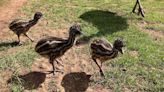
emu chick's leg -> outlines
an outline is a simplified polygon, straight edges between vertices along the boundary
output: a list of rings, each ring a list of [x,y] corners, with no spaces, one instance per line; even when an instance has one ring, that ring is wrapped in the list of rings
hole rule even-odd
[[[22,44],[20,40],[20,34],[17,34],[18,40],[18,44],[21,45]]]
[[[53,75],[55,75],[55,72],[54,61],[52,57],[50,57],[50,62],[53,68],[53,72],[52,70]]]
[[[57,63],[59,65],[63,67],[65,66],[57,60],[55,60]],[[60,57],[59,59],[62,61],[62,59]]]
[[[96,63],[99,68],[101,76],[105,77],[105,76],[101,68],[97,62],[96,59],[92,58],[95,63]]]
[[[64,73],[63,70],[60,69],[56,67],[56,72],[59,72],[63,74]],[[58,63],[56,64],[60,64],[63,68],[64,66],[55,59],[55,61]]]
[[[53,72],[52,70],[53,75],[55,75],[55,70],[54,63],[52,62],[50,62],[53,68]]]
[[[134,7],[132,11],[134,14],[137,6],[138,4],[139,7],[138,12],[138,16],[140,14],[143,16],[141,17],[145,17],[143,8],[140,2],[140,0],[136,0],[135,6]]]
[[[102,67],[102,63],[104,62],[101,62],[100,65],[101,69]]]
[[[138,1],[139,7],[138,12],[141,13],[142,17],[145,17],[143,8],[139,0]]]
[[[24,35],[28,38],[33,42],[35,41],[29,37],[25,32]]]
[[[50,71],[50,73],[53,73],[54,76],[56,71],[57,72],[63,73],[63,71],[62,71],[58,68],[54,66],[54,59],[52,58],[50,58],[50,62],[53,68],[53,71]],[[55,60],[56,62],[56,59]]]
[[[138,2],[137,0],[136,1],[135,5],[132,11],[134,14],[135,12],[135,10],[137,6]]]

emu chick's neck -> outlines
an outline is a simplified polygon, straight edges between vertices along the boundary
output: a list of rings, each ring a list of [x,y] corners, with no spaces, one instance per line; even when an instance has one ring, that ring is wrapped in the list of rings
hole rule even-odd
[[[29,21],[27,26],[30,27],[34,26],[38,21],[40,19],[33,19]]]
[[[65,52],[73,46],[75,40],[75,36],[73,35],[69,35],[69,37],[66,43],[65,42],[61,48],[63,50],[60,50],[64,53]]]
[[[117,57],[118,53],[118,50],[117,49],[113,47],[112,52],[110,56],[112,57],[110,58],[114,58]]]
[[[68,41],[66,45],[68,47],[72,47],[74,43],[75,39],[76,36],[74,34],[70,34],[68,40]]]

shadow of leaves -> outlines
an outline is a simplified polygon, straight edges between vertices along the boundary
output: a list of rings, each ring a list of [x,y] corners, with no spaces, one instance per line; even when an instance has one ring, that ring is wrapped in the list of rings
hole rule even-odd
[[[82,43],[83,44],[87,43],[89,42],[91,38],[96,37],[104,36],[107,35],[111,34],[115,32],[122,31],[128,28],[129,24],[128,26],[127,19],[123,17],[118,15],[118,14],[108,11],[98,10],[93,10],[91,11],[85,12],[85,13],[79,16],[79,18],[80,18],[85,21],[89,23],[90,23],[97,28],[98,28],[99,31],[96,33],[89,36],[85,36],[78,40],[77,43],[78,44]]]

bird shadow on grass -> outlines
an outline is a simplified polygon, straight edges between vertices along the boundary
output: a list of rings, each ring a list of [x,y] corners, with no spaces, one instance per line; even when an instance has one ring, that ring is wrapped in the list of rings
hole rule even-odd
[[[33,71],[35,72],[31,72],[24,75],[14,76],[6,82],[10,83],[21,84],[24,88],[25,89],[30,90],[35,89],[41,86],[39,85],[41,84],[45,81],[46,77],[46,74],[45,73],[37,72]]]
[[[12,42],[0,42],[0,51],[4,50],[6,48],[12,47],[19,46],[19,43],[16,41]]]
[[[63,77],[63,78],[61,82],[61,85],[64,87],[65,91],[66,92],[85,92],[89,86],[90,79],[91,75],[87,75],[85,72],[75,72],[67,74]]]
[[[118,15],[115,13],[109,11],[97,10],[94,10],[86,12],[79,16],[79,18],[80,18],[85,21],[92,24],[94,26],[99,30],[98,32],[89,36],[85,36],[81,38],[77,41],[77,44],[84,44],[89,42],[91,38],[95,37],[99,37],[111,34],[115,32],[122,31],[128,28],[129,24],[128,26],[127,19],[123,17]]]

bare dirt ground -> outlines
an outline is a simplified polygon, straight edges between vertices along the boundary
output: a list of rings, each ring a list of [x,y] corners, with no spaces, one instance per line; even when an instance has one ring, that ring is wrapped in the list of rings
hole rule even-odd
[[[11,34],[8,30],[8,24],[9,24],[11,19],[14,17],[21,6],[26,3],[27,0],[10,0],[8,3],[1,7],[0,8],[0,13],[1,11],[0,18],[0,30],[1,28],[0,33],[0,40],[7,39],[12,36],[12,31]]]
[[[47,74],[47,71],[51,71],[52,67],[46,58],[39,57],[35,59],[35,60],[30,70],[26,69],[20,69],[19,74],[21,76],[17,76],[24,80],[23,86],[25,90],[23,91],[26,92],[31,92],[32,89],[33,91],[34,92],[65,92],[65,90],[67,90],[66,92],[112,92],[112,90],[104,87],[103,86],[99,84],[95,84],[89,81],[98,80],[98,79],[94,77],[99,74],[98,69],[94,63],[90,58],[89,54],[88,45],[84,45],[82,46],[75,46],[67,52],[66,51],[65,55],[58,60],[65,66],[63,67],[56,65],[56,67],[58,67],[64,71],[64,73],[57,73],[53,76],[52,74]],[[17,36],[13,36],[14,34],[13,32],[9,31],[8,26],[11,20],[15,18],[16,16],[21,14],[22,16],[24,15],[20,13],[19,9],[24,5],[25,5],[27,0],[11,0],[5,5],[1,7],[0,8],[0,41],[17,40]],[[48,28],[44,28],[47,22],[46,20],[41,20],[43,22],[40,24],[38,24],[31,30],[35,30],[35,32],[29,32],[30,36],[31,36],[37,41],[38,39],[44,35],[47,35],[59,37],[68,37],[68,28],[64,29],[52,30]],[[10,84],[6,84],[8,80],[12,79],[12,74],[14,73],[9,70],[4,70],[6,71],[0,71],[1,72],[0,81],[0,92],[10,92]],[[160,40],[164,38],[164,34],[158,31],[154,31],[150,30],[147,29],[143,30],[145,25],[148,25],[145,22],[140,24],[139,25],[143,31],[147,33],[156,40]],[[11,53],[15,53],[15,49],[19,51],[23,48],[15,47],[14,49],[12,48],[4,52],[0,52],[0,56],[3,55]],[[129,53],[135,57],[139,56],[137,51],[133,51]],[[24,36],[22,40],[27,40]],[[34,47],[35,45],[36,41],[33,45]],[[106,67],[103,68],[106,69]]]
[[[65,55],[58,60],[65,66],[63,67],[56,65],[57,66],[65,72],[63,73],[57,73],[53,76],[52,74],[46,74],[46,71],[51,71],[52,67],[49,63],[47,59],[39,57],[35,59],[35,60],[30,70],[26,69],[20,69],[20,76],[17,76],[24,80],[23,87],[25,88],[24,92],[31,92],[32,89],[33,91],[34,92],[112,92],[112,90],[105,88],[101,85],[97,84],[90,85],[90,81],[93,81],[94,78],[93,78],[95,74],[98,74],[98,69],[95,64],[94,64],[90,58],[89,53],[88,55],[89,51],[87,48],[87,44],[83,46],[75,46],[67,52],[66,51]],[[0,18],[0,41],[4,41],[13,39],[17,39],[15,35],[13,38],[13,32],[9,31],[8,26],[9,22],[16,17],[17,14],[19,14],[21,6],[25,5],[27,0],[12,0],[2,7],[0,7],[0,13],[1,11]],[[43,28],[38,25],[33,29],[36,30],[41,30],[42,32],[37,31],[30,35],[35,39],[39,39],[43,34],[48,35],[50,35],[62,37],[68,37],[67,33],[68,33],[67,29],[55,30],[55,31],[48,29],[44,29],[43,33]],[[7,84],[7,80],[10,80],[12,76],[12,72],[8,70],[4,71],[1,71],[0,86],[0,92],[10,92],[10,84]],[[14,53],[14,51],[11,47],[11,49],[7,50],[7,53]],[[0,55],[5,54],[2,51]]]
[[[162,31],[160,31],[152,29],[146,29],[145,26],[150,24],[152,24],[144,21],[142,21],[142,22],[138,24],[141,30],[146,33],[156,41],[162,41],[164,38],[164,32]]]
[[[0,18],[0,41],[3,41],[5,38],[6,40],[11,37],[12,33],[12,32],[10,33],[8,29],[8,26],[9,22],[12,18],[13,17],[14,17],[21,6],[26,3],[27,0],[11,0],[7,2],[8,3],[0,7],[0,13],[1,11]],[[0,83],[0,92],[10,92],[10,91],[6,82],[11,76],[12,74],[12,72],[8,70],[4,71],[0,71],[1,72]],[[1,52],[0,55],[3,55]],[[10,52],[12,52],[11,50]]]

